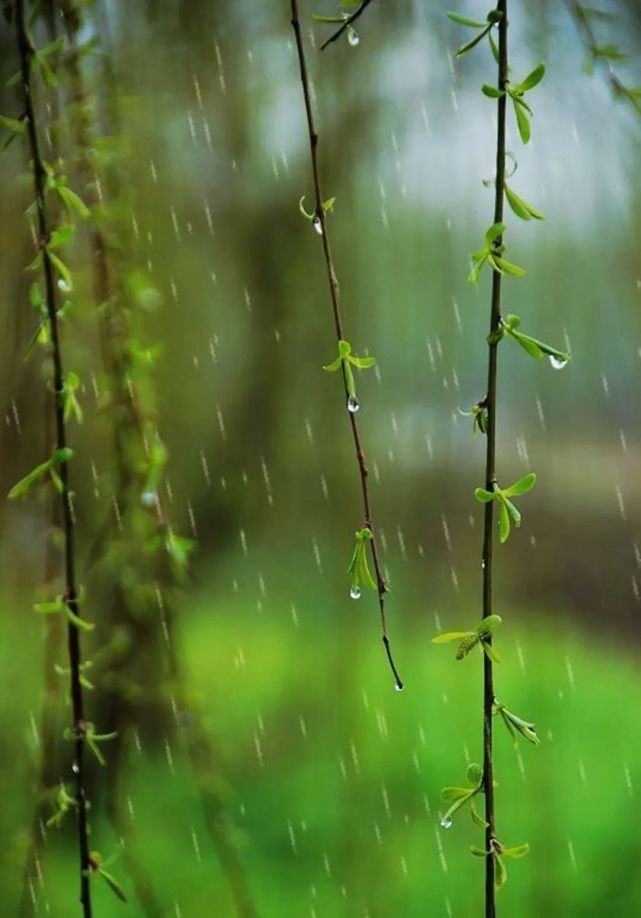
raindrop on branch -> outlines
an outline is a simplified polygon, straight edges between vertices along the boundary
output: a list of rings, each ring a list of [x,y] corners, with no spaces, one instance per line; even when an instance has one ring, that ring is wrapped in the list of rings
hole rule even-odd
[[[553,355],[549,355],[549,361],[552,367],[558,370],[563,369],[567,364],[569,360],[558,358]]]
[[[323,236],[323,228],[322,223],[320,218],[317,214],[313,220],[313,226],[315,230],[319,235]]]
[[[360,409],[360,405],[358,400],[355,395],[350,395],[347,402],[347,408],[350,413],[356,413]]]
[[[446,817],[444,817],[440,822],[441,827],[447,829],[451,827],[453,823],[451,819]]]
[[[360,42],[360,38],[357,32],[350,26],[347,31],[348,42],[350,46],[354,47],[358,46]]]
[[[350,597],[355,600],[359,599],[361,596],[361,589],[357,586],[353,586],[350,590]]]

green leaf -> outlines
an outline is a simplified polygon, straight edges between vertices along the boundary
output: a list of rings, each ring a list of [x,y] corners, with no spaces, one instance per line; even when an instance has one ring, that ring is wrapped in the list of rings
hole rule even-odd
[[[519,92],[526,92],[530,90],[540,83],[545,74],[545,63],[540,63],[537,67],[532,70],[517,87],[513,87]]]
[[[528,221],[533,218],[539,220],[543,220],[544,216],[530,205],[522,198],[517,195],[506,183],[504,188],[506,198],[510,207],[515,214],[521,219]]]
[[[312,212],[311,214],[307,212],[304,206],[305,195],[302,195],[299,201],[299,210],[303,216],[307,219],[311,221],[314,219],[315,214]]]
[[[52,614],[61,613],[64,608],[64,602],[60,599],[53,601],[37,603],[33,606],[35,611],[41,614]]]
[[[470,788],[449,786],[442,789],[441,794],[441,799],[447,802],[469,797],[471,794]]]
[[[55,449],[52,454],[51,460],[54,465],[59,465],[63,463],[67,462],[72,458],[74,454],[72,449],[68,447],[63,447],[65,448]]]
[[[351,355],[347,358],[350,363],[361,369],[365,369],[370,368],[375,365],[376,361],[374,357],[370,356],[366,357],[356,357]]]
[[[483,829],[487,828],[489,824],[486,821],[479,813],[475,806],[474,801],[471,801],[470,806],[470,814],[473,822],[478,826]]]
[[[65,613],[68,620],[72,625],[79,629],[87,631],[92,631],[95,626],[93,623],[86,620],[75,614],[68,604],[65,604]]]
[[[338,350],[340,358],[346,358],[351,354],[352,348],[351,344],[347,341],[339,338],[338,345]]]
[[[56,185],[56,189],[63,203],[69,212],[75,212],[83,219],[90,217],[90,210],[78,195],[65,185],[60,183]]]
[[[103,878],[116,897],[123,903],[127,903],[128,901],[127,897],[120,883],[109,873],[99,866],[98,871],[99,875]]]
[[[495,887],[498,889],[502,888],[505,884],[507,880],[507,872],[504,864],[500,856],[495,851],[493,854],[495,866]]]
[[[341,367],[342,359],[339,355],[334,361],[327,365],[323,365],[322,369],[327,372],[335,372]]]
[[[474,491],[474,495],[477,500],[483,503],[486,503],[491,501],[495,498],[496,494],[495,492],[491,492],[481,487],[477,487]]]
[[[502,624],[502,619],[500,615],[496,614],[492,614],[482,619],[476,631],[481,635],[489,634],[495,628]]]
[[[485,28],[487,24],[486,22],[476,20],[450,11],[446,11],[445,14],[451,21],[459,25],[475,28]]]
[[[46,248],[47,256],[51,262],[56,268],[68,290],[70,290],[73,286],[71,274],[65,263],[52,251]]]
[[[502,856],[517,859],[526,856],[529,852],[530,847],[528,842],[523,844],[507,848],[503,847],[501,851]]]
[[[502,489],[502,493],[507,497],[517,496],[528,493],[535,485],[537,476],[533,472],[525,475],[512,485],[506,489]]]
[[[529,119],[520,100],[512,96],[515,113],[519,132],[522,141],[525,145],[529,142],[531,135],[531,128]]]
[[[489,852],[486,851],[474,845],[471,845],[469,850],[473,855],[477,857],[484,858],[488,856]]]
[[[331,212],[333,208],[336,201],[336,196],[330,198],[323,202],[323,209],[325,213]]]
[[[345,15],[337,16],[333,16],[318,14],[312,14],[311,18],[315,21],[328,24],[342,24],[345,19]]]
[[[506,230],[506,224],[502,222],[498,222],[491,225],[485,232],[485,239],[488,245],[497,240]]]
[[[497,45],[494,39],[491,30],[488,34],[488,39],[491,51],[495,61],[498,65],[500,63],[500,59],[499,50]]]
[[[473,762],[468,765],[466,773],[466,778],[470,786],[474,787],[478,787],[481,783],[483,775],[482,767],[477,763]]]
[[[522,519],[521,514],[512,502],[508,499],[502,493],[501,498],[502,502],[504,503],[510,515],[511,519],[515,526],[519,527]]]
[[[500,542],[505,543],[509,538],[511,526],[510,525],[510,517],[506,506],[504,502],[500,500],[499,505],[499,514],[498,525]]]
[[[471,634],[473,632],[445,632],[447,633],[442,633],[432,638],[432,643],[444,643],[452,641],[459,641]]]
[[[512,333],[510,334],[529,355],[537,359],[541,359],[543,356],[543,351],[537,342],[530,337],[521,333]]]
[[[494,663],[499,664],[501,661],[500,657],[498,653],[493,646],[486,641],[482,639],[481,646],[483,651],[488,658]]]
[[[485,96],[492,98],[500,98],[505,95],[505,91],[492,86],[488,84],[482,84],[482,91]]]
[[[459,57],[470,51],[472,49],[489,33],[493,24],[489,24],[471,40],[458,48],[456,52],[456,56]]]
[[[26,494],[33,484],[39,480],[50,471],[51,463],[51,458],[45,462],[37,466],[33,469],[13,486],[8,493],[8,500],[14,500]]]
[[[525,269],[515,264],[509,262],[499,256],[494,256],[497,266],[505,273],[513,276],[520,277],[524,276],[526,273]]]

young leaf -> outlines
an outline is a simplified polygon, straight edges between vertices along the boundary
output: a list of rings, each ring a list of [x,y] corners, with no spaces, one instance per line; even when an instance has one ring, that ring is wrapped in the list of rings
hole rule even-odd
[[[540,83],[545,74],[545,64],[541,63],[525,77],[525,78],[515,89],[520,92],[525,92],[530,90]]]
[[[452,21],[457,24],[468,27],[477,28],[486,28],[487,22],[475,20],[451,11],[446,11],[445,15]]]
[[[519,133],[522,141],[525,145],[529,142],[531,135],[531,128],[528,116],[525,111],[521,100],[513,96],[512,97]]]
[[[518,496],[529,492],[534,486],[536,482],[536,473],[528,473],[512,485],[502,491],[505,496],[508,497]]]

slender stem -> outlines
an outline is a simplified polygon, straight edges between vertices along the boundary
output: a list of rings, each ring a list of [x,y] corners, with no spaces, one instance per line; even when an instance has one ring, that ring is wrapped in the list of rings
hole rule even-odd
[[[326,223],[317,151],[319,138],[315,127],[311,99],[310,87],[299,19],[297,0],[291,0],[292,25],[295,36],[306,112],[313,179],[315,192],[315,218],[320,226],[322,244],[329,285],[334,323],[337,340],[345,339],[341,310],[339,285],[331,251],[327,222]],[[364,513],[364,525],[373,533],[370,542],[372,558],[376,577],[378,601],[380,612],[382,639],[397,689],[401,690],[403,686],[392,656],[388,634],[385,609],[385,595],[387,588],[382,572],[378,551],[368,486],[368,469],[355,414],[349,411],[349,416],[356,458],[360,476]],[[348,389],[345,371],[343,366],[343,379],[346,404],[348,397]],[[359,9],[360,13],[370,0],[365,0]]]
[[[566,0],[566,4],[576,24],[582,39],[591,57],[595,60],[600,60],[607,71],[607,77],[615,96],[622,96],[630,103],[637,113],[641,115],[641,100],[631,92],[629,88],[621,80],[617,74],[611,61],[599,55],[598,50],[599,46],[589,17],[579,0]]]
[[[344,21],[338,29],[321,45],[320,50],[324,50],[328,45],[338,40],[341,36],[352,24],[355,20],[359,18],[372,1],[373,0],[362,0],[361,4],[353,13],[346,17]]]
[[[496,837],[494,802],[492,711],[494,702],[493,665],[488,655],[484,653],[483,780],[484,784],[486,831],[486,852],[485,918],[495,918],[495,873],[492,852]],[[487,420],[485,488],[493,492],[496,481],[496,449],[497,345],[494,334],[499,329],[501,316],[501,274],[494,270],[492,278],[490,336],[488,358],[488,377],[486,401]],[[498,29],[499,37],[498,87],[503,93],[498,100],[494,223],[501,223],[503,219],[505,184],[506,120],[506,98],[505,91],[508,75],[507,38],[507,0],[498,0],[497,11],[501,13]],[[492,614],[494,517],[494,501],[489,501],[485,506],[482,565],[483,569],[483,618]],[[487,640],[491,644],[491,633]],[[497,244],[502,244],[499,236]]]
[[[50,230],[45,200],[46,174],[38,140],[30,73],[34,50],[26,28],[24,0],[15,0],[16,33],[22,81],[24,111],[33,172],[39,240],[42,249],[45,283],[45,294],[52,351],[55,409],[56,447],[61,450],[66,448],[66,432],[62,396],[64,378],[61,346],[58,328],[54,271],[47,247],[50,236]],[[92,910],[89,878],[90,866],[85,779],[84,745],[83,734],[85,727],[81,673],[81,652],[78,628],[69,621],[67,628],[73,722],[75,737],[74,766],[78,840],[80,864],[80,899],[84,918],[91,918]],[[64,534],[64,561],[66,590],[65,601],[73,614],[79,616],[75,571],[74,520],[71,502],[68,464],[64,461],[58,468],[62,483],[61,504],[62,527]]]

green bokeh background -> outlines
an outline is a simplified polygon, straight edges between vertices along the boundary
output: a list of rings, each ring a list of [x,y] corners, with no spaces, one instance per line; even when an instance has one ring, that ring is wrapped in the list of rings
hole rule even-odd
[[[389,626],[406,691],[395,693],[380,641],[375,597],[349,600],[346,569],[361,516],[358,480],[339,380],[319,370],[336,352],[319,238],[297,212],[300,195],[313,198],[304,117],[287,2],[129,4],[119,0],[90,10],[115,70],[126,155],[122,175],[136,226],[130,257],[147,270],[163,302],[141,318],[147,340],[164,345],[154,375],[160,429],[170,451],[171,517],[178,531],[199,537],[189,582],[180,592],[175,640],[192,699],[198,703],[216,755],[217,786],[256,912],[266,918],[309,916],[474,916],[482,914],[483,866],[467,852],[483,835],[464,814],[446,831],[439,826],[441,786],[462,783],[467,763],[481,757],[482,657],[456,662],[451,647],[430,644],[436,631],[471,628],[480,616],[482,510],[472,497],[483,476],[484,445],[459,413],[484,395],[489,278],[469,287],[467,253],[477,248],[491,217],[494,109],[478,88],[494,78],[488,50],[453,62],[461,31],[442,16],[446,3],[373,4],[362,20],[358,48],[343,42],[311,58],[325,193],[338,198],[329,222],[350,340],[356,352],[376,354],[378,370],[357,378],[375,514],[389,583]],[[548,76],[533,94],[533,141],[523,150],[511,121],[508,145],[519,162],[512,186],[547,215],[542,225],[509,220],[509,253],[529,274],[505,282],[505,311],[521,314],[525,331],[573,352],[563,372],[529,358],[509,340],[500,349],[499,480],[509,482],[535,469],[537,488],[520,502],[524,524],[497,553],[495,610],[501,614],[497,696],[536,724],[543,743],[514,751],[500,723],[495,726],[498,836],[507,844],[531,843],[530,856],[512,865],[498,905],[501,916],[629,916],[640,913],[638,800],[641,772],[639,597],[641,303],[639,157],[641,120],[612,98],[602,74],[583,74],[584,51],[563,4],[512,2],[511,39],[515,75],[546,59]],[[43,505],[32,500],[2,507],[0,658],[2,680],[0,754],[0,915],[17,915],[36,787],[43,658],[43,623],[30,609],[44,566]],[[206,827],[183,739],[185,710],[176,730],[132,748],[118,783],[133,834],[127,843],[147,872],[165,916],[234,916],[230,886]],[[23,150],[15,143],[4,156],[1,186],[2,365],[4,490],[41,458],[44,394],[39,361],[24,364],[22,352],[34,328],[22,267],[32,256],[23,210],[29,199]],[[111,507],[109,420],[97,409],[89,379],[101,372],[90,294],[91,266],[83,252],[74,257],[79,306],[64,330],[68,361],[84,380],[85,425],[71,432],[81,561]],[[74,826],[47,831],[42,871],[26,914],[76,915]],[[634,84],[640,45],[638,12],[610,3],[615,17],[598,28],[632,55],[620,70]],[[131,899],[125,907],[96,881],[95,915],[144,915],[122,856],[112,866]],[[103,808],[98,765],[93,774],[92,842],[107,857],[119,842]],[[325,34],[310,14],[334,5],[301,3],[306,37]],[[11,29],[4,28],[2,76],[14,72]],[[95,647],[109,640],[109,621],[96,613]],[[16,97],[7,89],[2,111],[12,112]],[[471,0],[460,12],[485,15]]]

